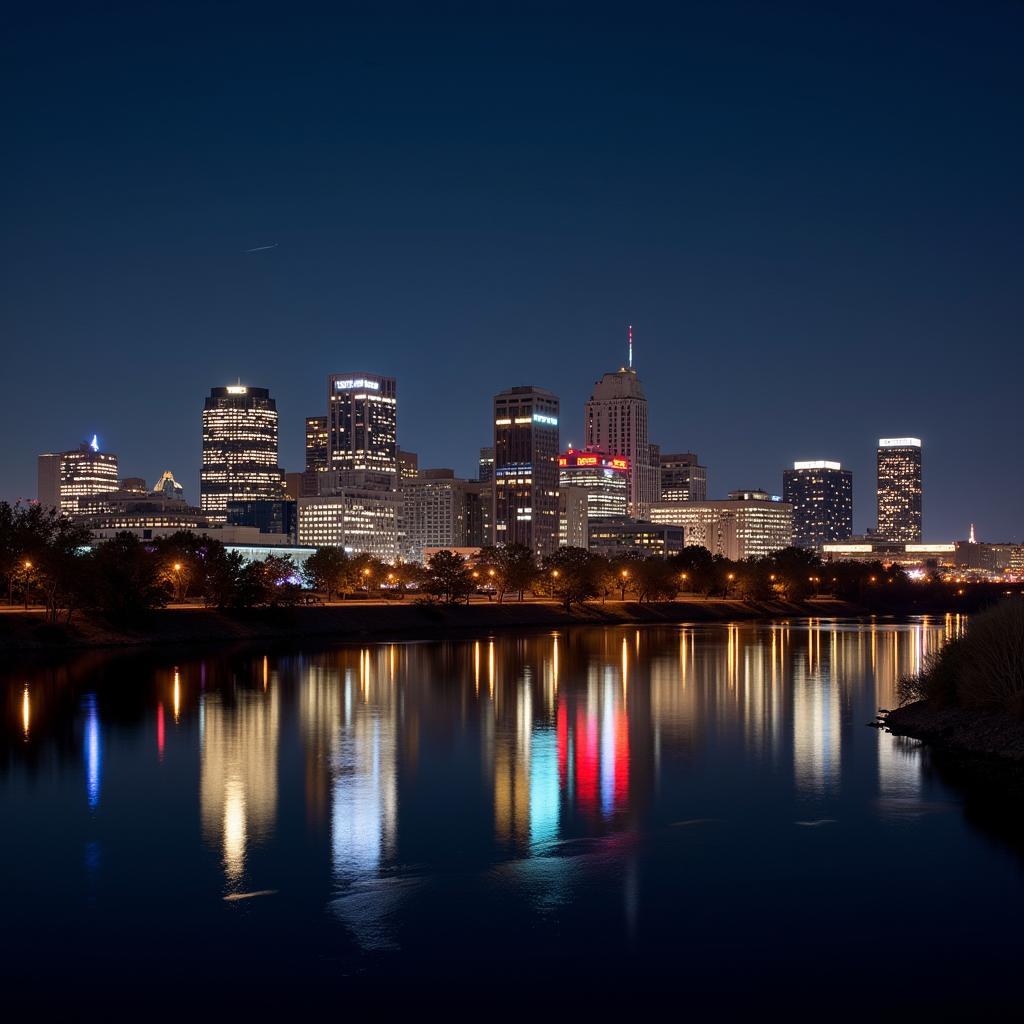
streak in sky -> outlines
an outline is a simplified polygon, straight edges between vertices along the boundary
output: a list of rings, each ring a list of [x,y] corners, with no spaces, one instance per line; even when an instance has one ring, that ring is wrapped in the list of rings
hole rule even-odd
[[[253,253],[272,249],[277,247],[279,243],[272,243],[270,244],[256,247],[244,250],[245,254]]]

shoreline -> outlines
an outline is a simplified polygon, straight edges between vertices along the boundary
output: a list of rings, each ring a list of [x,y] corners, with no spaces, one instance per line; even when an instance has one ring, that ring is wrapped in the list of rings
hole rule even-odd
[[[890,711],[880,717],[885,728],[894,735],[920,740],[936,751],[987,760],[993,764],[1001,764],[1008,768],[1024,770],[1024,721],[1004,713],[977,710],[958,707],[940,707],[927,700],[921,700]]]
[[[120,625],[86,613],[77,613],[69,626],[45,624],[39,612],[8,611],[0,614],[0,652],[52,652],[201,643],[235,644],[246,641],[315,639],[319,641],[340,642],[387,639],[397,640],[440,639],[495,630],[561,628],[580,626],[704,623],[739,621],[764,621],[783,618],[851,618],[870,614],[862,608],[842,601],[822,600],[803,602],[750,602],[714,599],[641,604],[634,602],[593,603],[568,612],[553,602],[532,601],[459,605],[433,605],[408,602],[381,604],[356,603],[277,609],[220,610],[194,607],[162,609],[149,614],[142,624]]]

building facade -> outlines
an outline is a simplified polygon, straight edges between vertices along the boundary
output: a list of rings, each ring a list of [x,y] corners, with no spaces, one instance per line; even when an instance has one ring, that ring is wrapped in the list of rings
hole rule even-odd
[[[685,543],[685,529],[672,524],[656,523],[641,520],[623,519],[619,520],[603,519],[589,524],[589,548],[591,552],[609,558],[629,554],[668,556],[682,551]]]
[[[523,386],[508,389],[495,396],[493,402],[494,439],[493,524],[495,543],[500,545],[521,544],[529,548],[539,558],[551,553],[558,547],[558,495],[559,399],[551,392],[539,387]]]
[[[792,469],[783,471],[783,499],[793,507],[793,544],[804,548],[820,551],[823,544],[845,540],[853,534],[853,489],[852,472],[842,469],[840,462],[818,461],[796,461]]]
[[[664,502],[681,501],[703,501],[707,499],[707,468],[699,463],[698,455],[686,451],[685,453],[661,454],[659,458],[660,468],[660,500]]]
[[[426,470],[418,478],[402,480],[400,487],[401,508],[400,515],[400,532],[403,558],[422,561],[424,549],[447,549],[477,547],[482,545],[482,522],[480,502],[480,486],[479,482],[456,479],[450,469],[440,476],[437,470]]]
[[[203,410],[203,439],[200,499],[201,509],[215,522],[226,522],[227,501],[260,498],[279,499],[284,493],[284,475],[278,464],[278,414],[275,401],[267,389],[237,385],[212,388]]]
[[[494,472],[494,447],[481,447],[479,451],[478,467],[478,480],[483,483],[488,483],[493,480]]]
[[[681,526],[686,530],[686,543],[705,547],[710,551],[733,560],[766,556],[793,544],[793,510],[791,505],[762,491],[733,491],[726,500],[662,502],[652,506],[651,517],[653,522]]]
[[[98,440],[95,435],[91,442],[82,444],[76,449],[60,453],[40,455],[37,460],[38,478],[38,499],[41,505],[56,509],[63,514],[74,517],[79,514],[79,499],[119,490],[118,457],[114,454],[100,451]]]
[[[328,419],[329,439],[329,465],[332,470],[346,470],[398,474],[397,419],[397,390],[395,378],[369,374],[334,374],[329,377]]]
[[[295,542],[297,538],[297,502],[289,497],[280,499],[254,499],[232,500],[227,503],[227,523],[231,526],[244,526],[257,528],[261,533],[284,534]]]
[[[630,366],[605,374],[594,386],[593,392],[585,407],[584,435],[586,448],[626,458],[629,464],[628,485],[628,514],[635,518],[646,518],[651,504],[660,499],[660,468],[651,463],[651,447],[648,434],[648,403],[635,369]]]
[[[559,456],[559,487],[578,487],[586,490],[588,521],[613,518],[622,518],[627,515],[628,499],[629,460],[623,456],[613,456],[601,451],[591,450],[580,451],[570,448]]]
[[[879,440],[877,452],[877,527],[879,535],[887,540],[908,543],[920,543],[922,536],[922,444],[920,438],[884,438]]]
[[[400,555],[398,522],[399,504],[396,493],[382,488],[361,486],[354,480],[348,484],[338,484],[331,488],[331,493],[300,498],[298,505],[298,545],[314,547],[337,546],[352,554],[366,553],[391,563]]]
[[[583,487],[567,485],[559,487],[559,547],[589,548],[588,529],[589,525],[588,510],[589,491]]]

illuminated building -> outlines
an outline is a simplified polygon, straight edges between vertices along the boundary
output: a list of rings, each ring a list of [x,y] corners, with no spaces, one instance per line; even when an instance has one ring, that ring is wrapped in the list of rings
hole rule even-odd
[[[874,535],[866,537],[851,537],[841,542],[827,543],[822,546],[822,554],[828,560],[864,562],[880,562],[884,565],[896,564],[908,568],[919,567],[923,568],[946,567],[955,565],[957,547],[956,543],[907,543],[886,540]]]
[[[329,465],[331,470],[351,470],[398,474],[397,445],[397,403],[395,378],[369,374],[334,374],[329,377],[328,413],[329,445]]]
[[[650,505],[660,498],[660,468],[652,464],[648,428],[648,407],[647,400],[632,362],[632,331],[630,327],[629,365],[611,373],[604,374],[601,380],[595,383],[592,395],[586,404],[584,432],[586,448],[624,457],[628,460],[628,514],[636,518],[647,518]]]
[[[184,500],[184,489],[182,485],[174,479],[173,473],[167,469],[152,489],[152,494],[162,496],[169,499]]]
[[[422,560],[424,548],[446,549],[482,546],[482,522],[480,504],[480,483],[456,479],[452,470],[425,470],[417,478],[402,480],[400,487],[401,506],[400,521],[401,544],[403,555],[406,559]]]
[[[262,533],[288,536],[294,542],[297,536],[297,502],[289,497],[279,499],[253,499],[229,501],[227,505],[227,521],[229,525],[255,527]]]
[[[319,495],[300,498],[298,504],[298,544],[315,547],[338,546],[351,553],[367,553],[391,563],[399,556],[398,514],[399,501],[397,492],[392,485],[396,478],[393,474],[342,471],[318,474],[321,491]]]
[[[790,504],[762,491],[733,491],[726,500],[717,500],[656,503],[651,510],[652,522],[682,526],[686,532],[686,543],[703,546],[713,553],[735,560],[753,557],[763,557],[791,545],[793,541],[793,510]]]
[[[318,491],[316,480],[316,473],[329,469],[330,435],[328,424],[328,416],[310,416],[305,418],[305,466],[298,489],[291,485],[292,496],[296,498],[300,496],[315,495]]]
[[[877,517],[878,533],[889,541],[920,542],[922,537],[922,444],[920,438],[883,438],[879,440],[877,452]]]
[[[842,469],[840,463],[827,461],[797,461],[791,470],[785,470],[783,476],[783,497],[793,508],[793,544],[809,549],[819,549],[823,543],[845,540],[853,534],[853,493],[852,472]]]
[[[683,528],[670,524],[661,524],[640,520],[624,519],[620,520],[602,519],[589,524],[589,549],[594,553],[610,558],[626,553],[666,556],[683,551],[685,532]]]
[[[76,516],[79,511],[79,499],[119,490],[118,456],[100,451],[97,436],[91,442],[81,444],[77,449],[60,453],[39,455],[37,463],[38,471],[38,498],[41,505],[58,509],[63,515]]]
[[[588,548],[588,505],[589,493],[587,489],[578,486],[564,485],[559,487],[559,547]]]
[[[552,553],[558,546],[558,495],[559,399],[551,392],[539,387],[523,386],[509,389],[495,396],[493,403],[494,419],[494,541],[500,545],[522,544],[539,557]]]
[[[201,509],[214,521],[225,521],[228,500],[282,497],[284,492],[283,474],[278,464],[278,411],[268,389],[236,385],[212,388],[203,410],[203,441],[201,479]]]
[[[399,449],[397,454],[398,472],[400,481],[414,479],[419,476],[418,457],[416,453]]]
[[[493,480],[494,472],[494,447],[480,447],[478,466],[479,464],[478,480],[484,484]]]
[[[707,499],[707,468],[699,464],[698,456],[693,453],[685,453],[663,454],[659,455],[660,471],[660,500],[664,502],[679,501],[702,501]]]
[[[587,496],[587,513],[589,521],[611,518],[621,518],[626,516],[628,503],[628,482],[629,460],[623,456],[614,456],[595,450],[578,451],[571,448],[559,456],[559,483],[561,487],[577,487],[585,489]]]

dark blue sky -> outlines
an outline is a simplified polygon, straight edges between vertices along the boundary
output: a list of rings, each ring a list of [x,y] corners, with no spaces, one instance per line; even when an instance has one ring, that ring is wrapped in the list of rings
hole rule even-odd
[[[36,452],[71,447],[94,432],[121,457],[122,473],[154,479],[170,467],[197,499],[201,407],[209,387],[240,379],[273,389],[282,417],[282,464],[301,469],[303,416],[324,410],[327,373],[368,370],[399,377],[399,443],[468,475],[490,434],[490,395],[510,383],[540,383],[562,396],[562,442],[581,440],[582,407],[594,379],[623,361],[625,322],[635,323],[637,363],[650,400],[652,437],[666,450],[695,449],[708,465],[713,497],[735,487],[781,488],[781,471],[795,458],[837,458],[855,471],[856,528],[874,522],[874,446],[879,435],[918,435],[925,440],[925,536],[964,537],[973,518],[983,539],[1024,538],[1020,429],[1024,145],[1024,8],[1022,4],[849,4],[563,5],[418,5],[342,5],[34,4],[0,14],[0,83],[5,97],[0,295],[6,375],[0,497],[34,496]]]

